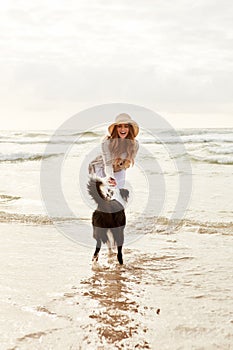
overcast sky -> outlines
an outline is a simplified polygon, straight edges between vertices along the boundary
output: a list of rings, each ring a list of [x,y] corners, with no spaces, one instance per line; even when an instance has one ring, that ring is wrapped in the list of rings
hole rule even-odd
[[[68,118],[84,109],[105,103],[119,102],[140,105],[151,109],[163,116],[175,127],[233,127],[233,0],[114,0],[33,0],[1,0],[0,29],[0,61],[1,73],[0,96],[1,129],[55,129]],[[110,121],[115,116],[109,116]]]

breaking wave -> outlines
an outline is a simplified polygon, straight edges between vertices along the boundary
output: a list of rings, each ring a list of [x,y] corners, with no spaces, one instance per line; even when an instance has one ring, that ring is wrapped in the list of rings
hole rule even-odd
[[[3,194],[0,194],[0,203],[5,203],[20,199],[22,197],[16,196],[7,195]]]
[[[46,215],[26,214],[17,213],[13,213],[2,211],[0,211],[0,223],[16,223],[14,222],[26,224],[45,225],[52,225],[56,220],[56,222],[75,221],[79,221],[81,220],[73,217],[53,218],[52,218]]]
[[[45,154],[41,153],[36,154],[26,153],[14,153],[10,154],[0,154],[0,162],[8,162],[12,163],[28,161],[39,161],[43,159],[51,158],[52,157],[58,156],[62,153]]]
[[[231,165],[233,165],[233,157],[227,156],[223,156],[219,157],[215,156],[207,156],[203,157],[194,155],[192,155],[190,156],[193,161],[200,162],[208,163],[213,164]]]

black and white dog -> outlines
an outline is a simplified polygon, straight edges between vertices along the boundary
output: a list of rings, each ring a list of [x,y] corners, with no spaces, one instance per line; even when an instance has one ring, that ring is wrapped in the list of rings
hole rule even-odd
[[[124,241],[124,230],[126,223],[126,219],[125,215],[124,206],[128,199],[129,193],[128,189],[119,189],[116,187],[110,186],[108,182],[101,178],[90,178],[87,187],[89,193],[94,200],[97,204],[97,209],[93,213],[92,218],[93,232],[93,236],[97,241],[95,250],[94,255],[92,261],[98,261],[98,255],[101,248],[101,243],[107,243],[110,251],[110,243],[109,230],[112,234],[115,246],[116,244],[118,249],[117,258],[119,263],[123,265],[122,248]]]

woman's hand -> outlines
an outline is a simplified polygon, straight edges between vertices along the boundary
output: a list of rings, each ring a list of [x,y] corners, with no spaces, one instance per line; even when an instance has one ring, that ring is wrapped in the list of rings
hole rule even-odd
[[[111,177],[109,177],[108,180],[109,185],[112,186],[116,186],[117,184],[115,179]]]

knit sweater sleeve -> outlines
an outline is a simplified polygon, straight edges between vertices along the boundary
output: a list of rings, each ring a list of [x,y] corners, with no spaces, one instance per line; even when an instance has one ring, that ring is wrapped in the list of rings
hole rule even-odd
[[[138,140],[135,140],[135,145],[134,154],[133,155],[135,159],[136,156],[139,148],[139,144]]]
[[[109,142],[106,138],[102,143],[102,155],[104,163],[105,173],[107,177],[114,177],[114,175],[112,163],[112,157],[111,153],[109,149]]]

